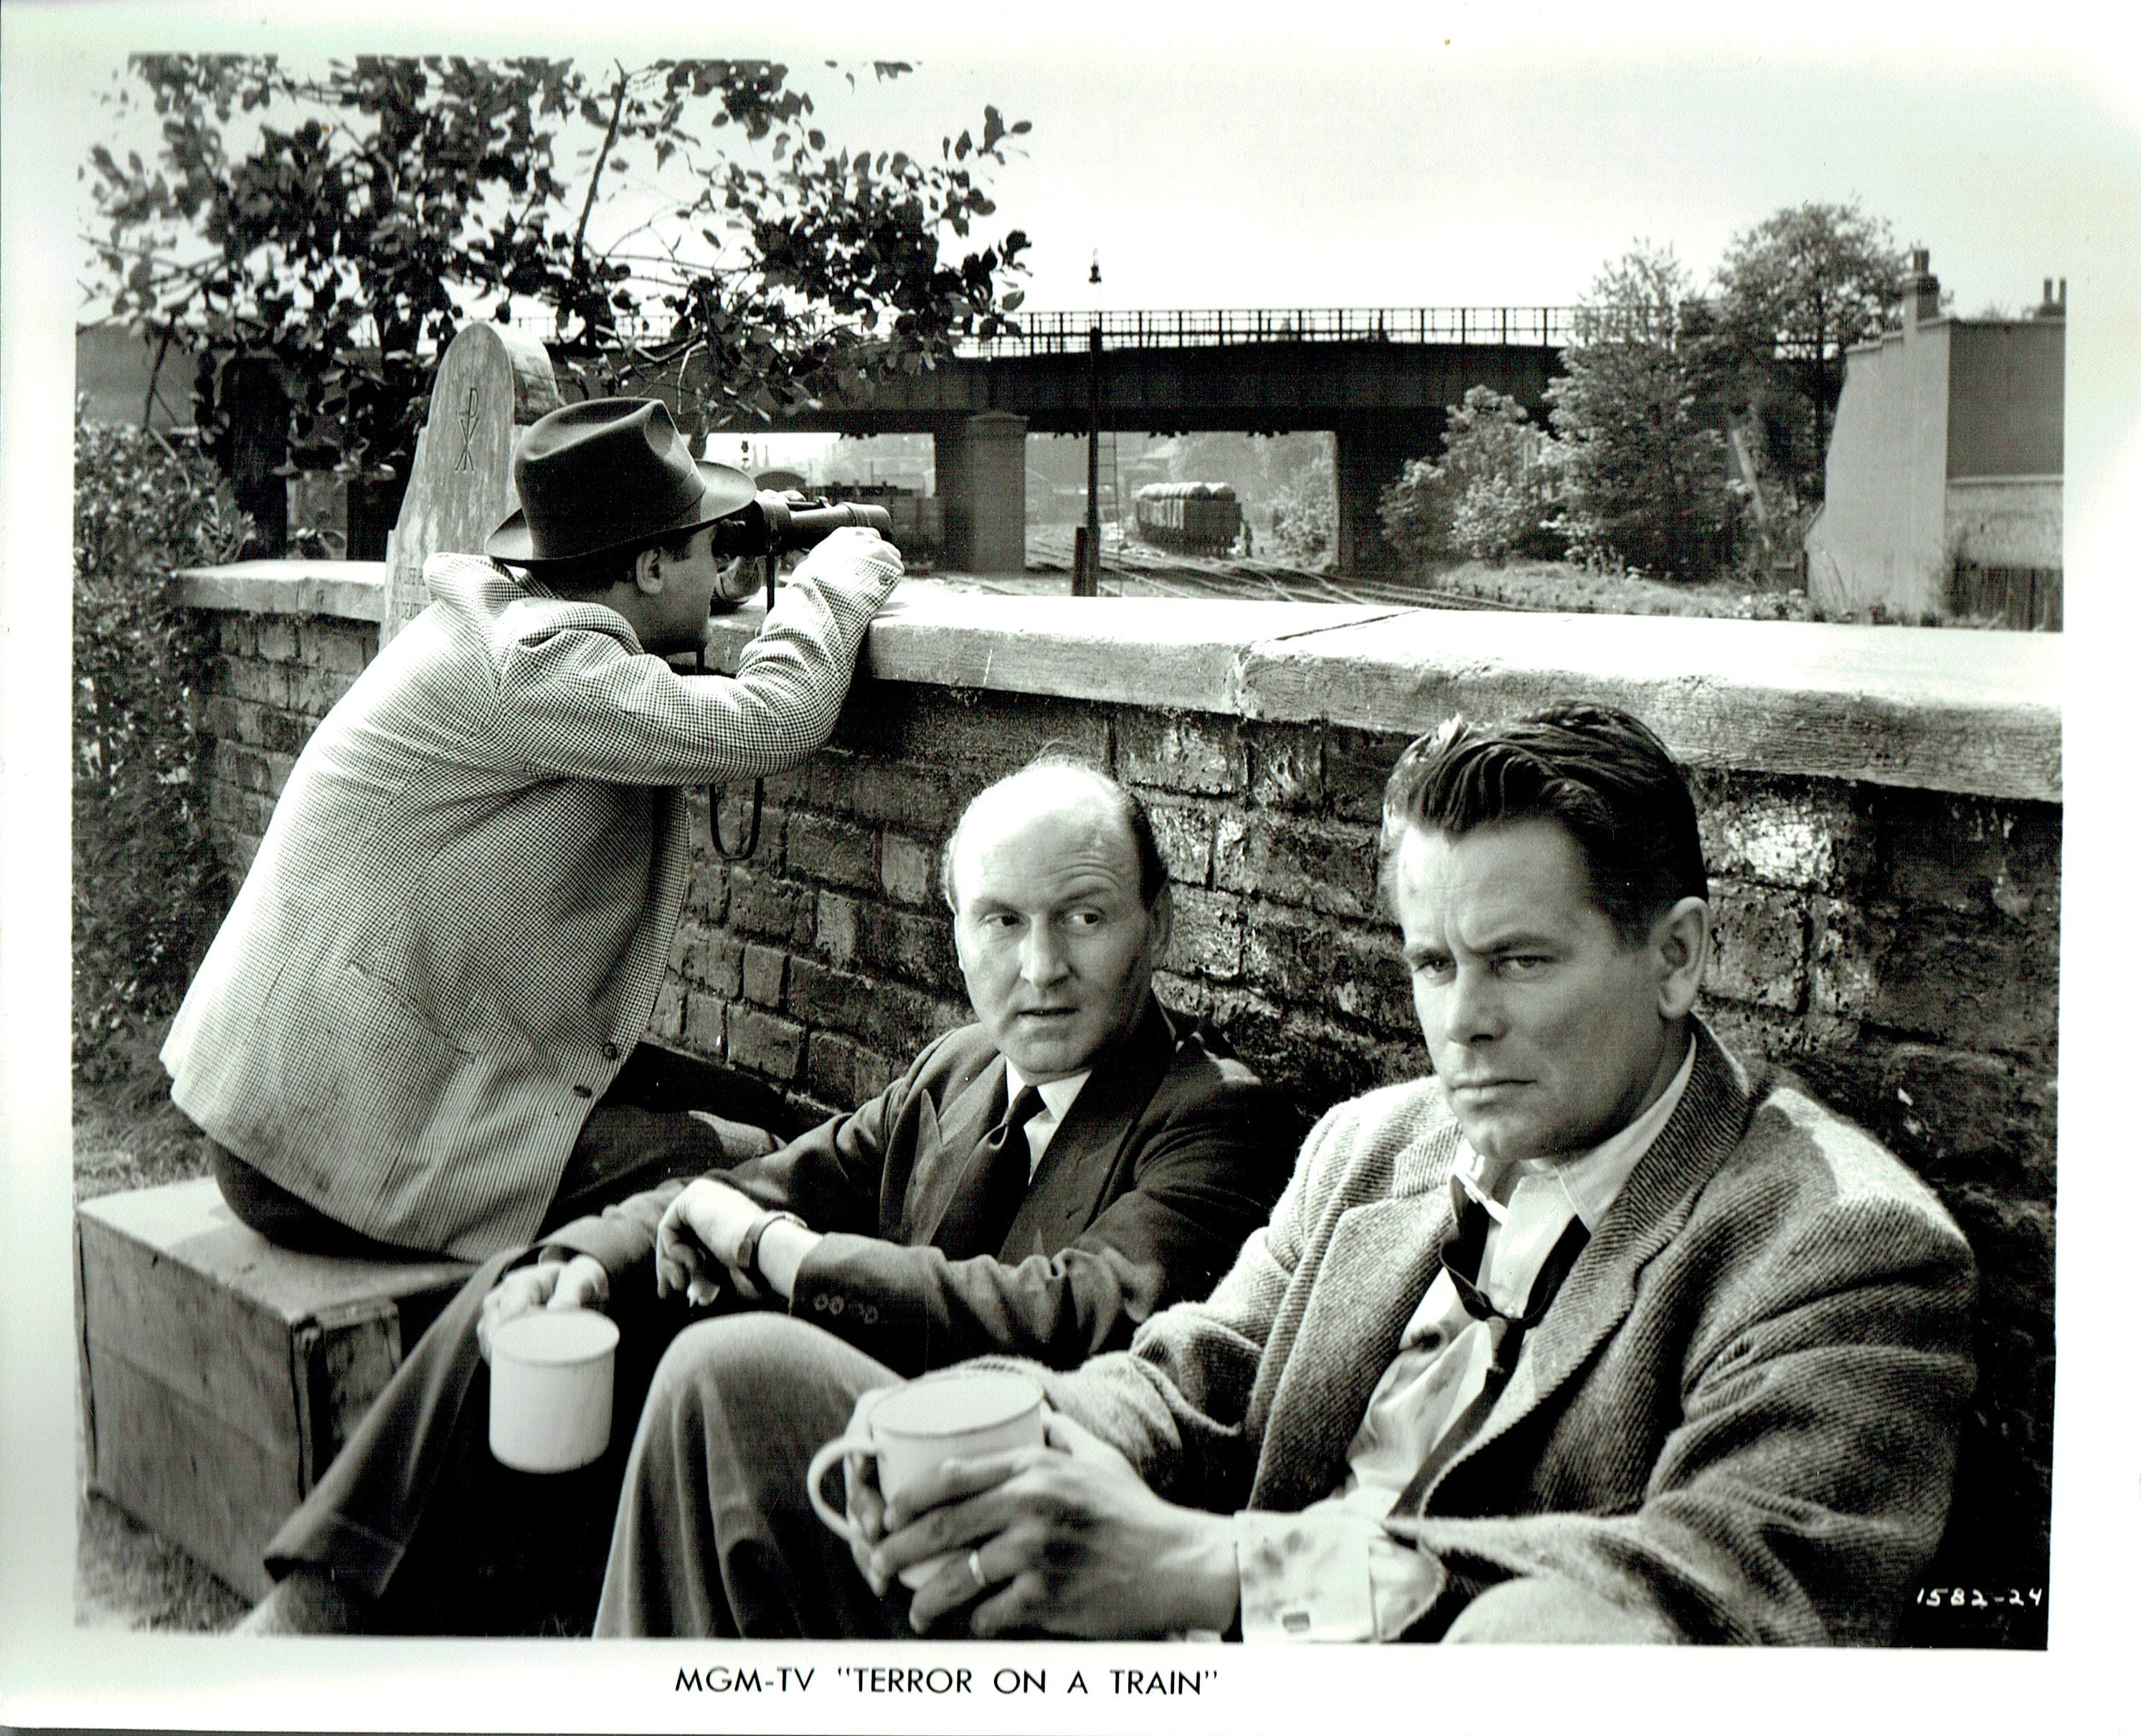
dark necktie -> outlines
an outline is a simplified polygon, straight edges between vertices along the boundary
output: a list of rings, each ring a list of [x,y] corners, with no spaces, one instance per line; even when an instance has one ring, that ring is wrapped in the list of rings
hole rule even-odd
[[[1450,1235],[1442,1243],[1438,1257],[1469,1316],[1487,1324],[1493,1347],[1491,1361],[1479,1393],[1443,1433],[1390,1510],[1395,1513],[1417,1513],[1430,1484],[1445,1465],[1473,1439],[1489,1415],[1516,1366],[1525,1336],[1543,1320],[1590,1237],[1580,1217],[1573,1217],[1541,1265],[1519,1313],[1509,1316],[1497,1309],[1478,1283],[1489,1215],[1477,1201],[1468,1199]]]
[[[1012,1099],[1003,1118],[978,1143],[960,1190],[931,1239],[952,1259],[997,1255],[1025,1196],[1031,1170],[1031,1150],[1024,1133],[1027,1124],[1045,1106],[1038,1088],[1028,1084]]]

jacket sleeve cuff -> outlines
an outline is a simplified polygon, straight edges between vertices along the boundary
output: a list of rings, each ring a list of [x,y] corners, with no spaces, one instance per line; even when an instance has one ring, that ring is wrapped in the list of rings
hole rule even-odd
[[[1321,1505],[1297,1513],[1245,1512],[1237,1516],[1236,1548],[1241,1587],[1240,1618],[1243,1640],[1341,1643],[1398,1639],[1431,1605],[1445,1584],[1445,1571],[1435,1558],[1391,1539],[1364,1515]]]
[[[903,1305],[905,1300],[887,1266],[883,1245],[874,1239],[837,1232],[823,1235],[799,1265],[788,1306],[790,1313],[833,1333],[901,1373],[918,1373],[927,1359],[918,1361],[918,1312]]]

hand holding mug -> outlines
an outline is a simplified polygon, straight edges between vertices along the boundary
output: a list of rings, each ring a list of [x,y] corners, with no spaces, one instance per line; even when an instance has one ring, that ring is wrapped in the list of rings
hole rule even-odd
[[[505,1272],[484,1301],[478,1324],[479,1348],[486,1362],[492,1360],[494,1338],[506,1322],[537,1309],[600,1309],[608,1300],[608,1274],[599,1261],[587,1255],[575,1255],[568,1261],[543,1261]]]
[[[825,1526],[849,1542],[859,1568],[881,1594],[888,1588],[869,1566],[869,1553],[883,1536],[884,1507],[949,1459],[966,1460],[1043,1444],[1045,1405],[1040,1385],[1028,1376],[1005,1370],[951,1370],[864,1396],[846,1432],[819,1448],[807,1473],[806,1489],[813,1507]],[[840,1513],[824,1498],[821,1482],[836,1459],[846,1461],[849,1512]],[[903,1566],[898,1576],[911,1589],[925,1583],[948,1558],[940,1557]]]

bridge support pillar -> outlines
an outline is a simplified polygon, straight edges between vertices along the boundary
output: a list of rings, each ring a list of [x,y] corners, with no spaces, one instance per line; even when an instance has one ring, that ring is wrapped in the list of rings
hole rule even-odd
[[[1025,443],[1027,419],[1008,412],[988,411],[972,417],[953,428],[938,431],[934,436],[936,492],[942,499],[947,562],[952,569],[973,573],[1021,573],[1026,568]]]
[[[1445,425],[1444,413],[1438,411],[1393,411],[1343,424],[1335,430],[1336,565],[1341,573],[1365,575],[1395,570],[1400,558],[1383,536],[1378,504],[1383,489],[1400,478],[1406,461],[1440,454]]]

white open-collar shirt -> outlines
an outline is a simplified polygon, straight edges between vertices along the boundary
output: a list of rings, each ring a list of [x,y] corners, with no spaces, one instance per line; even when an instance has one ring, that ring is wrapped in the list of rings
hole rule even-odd
[[[1376,1388],[1349,1448],[1348,1478],[1333,1494],[1297,1513],[1245,1512],[1236,1516],[1243,1639],[1349,1640],[1396,1638],[1425,1611],[1437,1578],[1425,1557],[1382,1531],[1381,1523],[1421,1464],[1484,1389],[1494,1345],[1488,1322],[1471,1317],[1445,1270],[1438,1270],[1402,1334],[1399,1351]],[[1660,1099],[1625,1128],[1585,1154],[1559,1163],[1489,1163],[1463,1143],[1449,1177],[1453,1217],[1469,1198],[1478,1201],[1490,1218],[1478,1281],[1490,1301],[1505,1314],[1520,1312],[1543,1261],[1573,1218],[1593,1232],[1678,1105],[1693,1073],[1694,1044]]]

